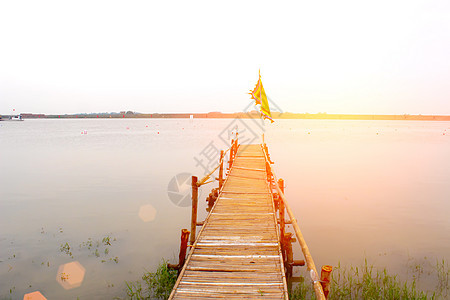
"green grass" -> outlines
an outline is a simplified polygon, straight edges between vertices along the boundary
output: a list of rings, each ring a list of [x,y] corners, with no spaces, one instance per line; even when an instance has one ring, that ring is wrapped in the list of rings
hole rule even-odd
[[[127,290],[127,294],[130,300],[152,299],[167,299],[169,296],[176,281],[177,277],[177,270],[172,270],[167,268],[167,262],[163,259],[154,273],[149,272],[145,272],[142,277],[142,281],[126,282]]]
[[[415,276],[408,282],[403,282],[398,279],[397,275],[390,275],[386,268],[379,270],[365,260],[364,264],[359,267],[343,267],[339,264],[333,268],[330,294],[328,299],[396,299],[446,299],[449,295],[449,288],[450,270],[449,265],[445,261],[437,262],[433,275],[436,279],[436,288],[432,291],[422,291],[417,288],[417,276]],[[290,299],[315,299],[314,291],[309,277],[305,276],[305,280],[296,285],[290,293]],[[418,270],[423,270],[423,266],[417,265]]]
[[[389,300],[412,299],[447,299],[450,295],[449,291],[450,285],[450,265],[443,260],[437,262],[429,276],[433,276],[436,285],[433,291],[422,291],[417,287],[417,283],[426,266],[415,262],[411,268],[413,272],[411,280],[407,281],[401,281],[397,275],[390,274],[386,268],[381,270],[368,263],[367,258],[362,266],[354,267],[346,267],[339,264],[333,268],[331,282],[331,289],[328,300],[339,299],[385,299]],[[133,282],[126,282],[127,292],[128,299],[134,300],[149,299],[167,299],[169,296],[177,278],[177,271],[168,269],[166,260],[162,260],[155,273],[145,272],[142,277],[142,280]],[[304,268],[305,280],[303,280],[294,287],[290,294],[290,299],[315,299],[314,289]],[[261,293],[262,298],[265,296]]]
[[[446,298],[450,296],[449,289],[450,291],[450,268],[449,264],[444,261],[446,260],[441,260],[443,261],[439,261],[436,263],[437,277],[437,285],[436,289],[438,293],[438,295],[443,297]]]

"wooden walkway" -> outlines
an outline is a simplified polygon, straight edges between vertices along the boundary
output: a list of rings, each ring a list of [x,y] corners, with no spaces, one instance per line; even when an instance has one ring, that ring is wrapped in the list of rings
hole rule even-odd
[[[206,219],[190,252],[169,299],[213,299],[217,298],[254,299],[288,299],[287,287],[282,255],[279,241],[276,215],[271,191],[268,184],[267,179],[264,154],[260,145],[240,145],[229,174],[211,212]]]

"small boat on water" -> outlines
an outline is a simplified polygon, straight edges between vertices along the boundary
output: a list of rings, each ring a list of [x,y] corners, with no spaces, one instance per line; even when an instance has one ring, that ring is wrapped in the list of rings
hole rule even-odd
[[[24,121],[24,120],[21,115],[13,115],[15,116],[10,116],[9,120],[12,121]]]

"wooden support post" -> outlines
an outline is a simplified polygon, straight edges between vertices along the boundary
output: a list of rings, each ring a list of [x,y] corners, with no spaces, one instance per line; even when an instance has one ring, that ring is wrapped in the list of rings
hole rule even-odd
[[[234,159],[234,139],[232,139],[231,142],[231,147],[230,152],[231,150],[230,154],[232,154],[231,157],[232,155]]]
[[[180,252],[179,253],[179,261],[177,265],[171,264],[167,264],[168,268],[174,269],[178,270],[178,274],[180,272],[185,262],[187,249],[187,244],[190,232],[186,229],[182,229],[181,232]]]
[[[264,153],[265,151],[266,162],[266,166],[267,180],[270,184],[271,188],[272,186],[272,170],[270,164],[270,159],[268,153],[268,149],[266,145],[264,144],[263,143]]]
[[[210,212],[212,208],[213,207],[215,202],[218,197],[219,193],[219,191],[216,187],[215,189],[212,189],[211,193],[209,195],[206,200],[208,204],[208,207],[206,209],[207,212]]]
[[[180,270],[184,264],[186,257],[187,245],[188,239],[190,232],[186,229],[182,229],[181,236],[181,241],[179,257],[179,262]]]
[[[198,187],[197,183],[198,179],[196,176],[192,176],[192,204],[191,226],[190,244],[192,245],[195,243],[196,235],[197,218],[198,198]]]
[[[268,148],[266,144],[264,142],[263,145],[263,149],[264,151],[267,156],[268,157],[269,157]]]
[[[330,291],[330,282],[331,278],[332,266],[326,265],[322,267],[321,274],[321,283],[325,297],[328,298],[328,295]]]
[[[280,210],[279,209],[280,198],[279,198],[278,194],[274,193],[273,192],[274,206],[276,211]],[[278,224],[280,224],[280,220],[278,218]]]
[[[292,282],[291,280],[293,272],[293,264],[294,260],[293,260],[292,239],[292,233],[289,232],[284,234],[285,257],[285,262],[286,274],[288,286],[288,291],[290,292],[292,288]]]
[[[228,165],[229,163],[229,168],[230,170],[232,165],[234,154],[233,156],[234,145],[234,141],[232,138],[231,142],[231,146],[230,149],[229,158]]]
[[[225,151],[221,150],[220,155],[220,160],[219,177],[219,190],[221,190],[223,185],[223,166],[224,152]]]
[[[211,195],[211,194],[207,197],[206,201],[208,205],[206,208],[206,211],[209,212],[210,212],[214,204],[214,200],[212,196]]]
[[[279,205],[279,210],[280,228],[280,236],[283,237],[284,237],[285,231],[285,206],[283,200],[281,199],[281,195],[278,197],[280,198]],[[278,185],[283,194],[284,194],[284,181],[283,179],[279,179],[278,181]]]
[[[262,146],[264,151],[264,152],[267,158],[267,161],[271,164],[275,163],[271,161],[270,156],[268,152],[268,148],[266,144],[264,142]]]

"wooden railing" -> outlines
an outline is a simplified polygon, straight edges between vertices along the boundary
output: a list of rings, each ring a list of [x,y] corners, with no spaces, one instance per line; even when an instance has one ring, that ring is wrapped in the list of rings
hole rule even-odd
[[[260,146],[262,146],[266,161],[266,166],[268,173],[268,177],[273,177],[274,185],[282,202],[282,206],[280,205],[280,215],[284,216],[284,211],[281,211],[282,210],[286,209],[289,217],[289,222],[293,227],[298,241],[305,259],[307,267],[311,280],[313,284],[316,297],[316,299],[325,300],[326,298],[314,261],[305,240],[295,217],[280,185],[271,165],[271,161],[269,157],[267,147],[265,143]],[[281,224],[281,231],[284,232],[284,224]],[[282,222],[285,222],[284,217]]]

